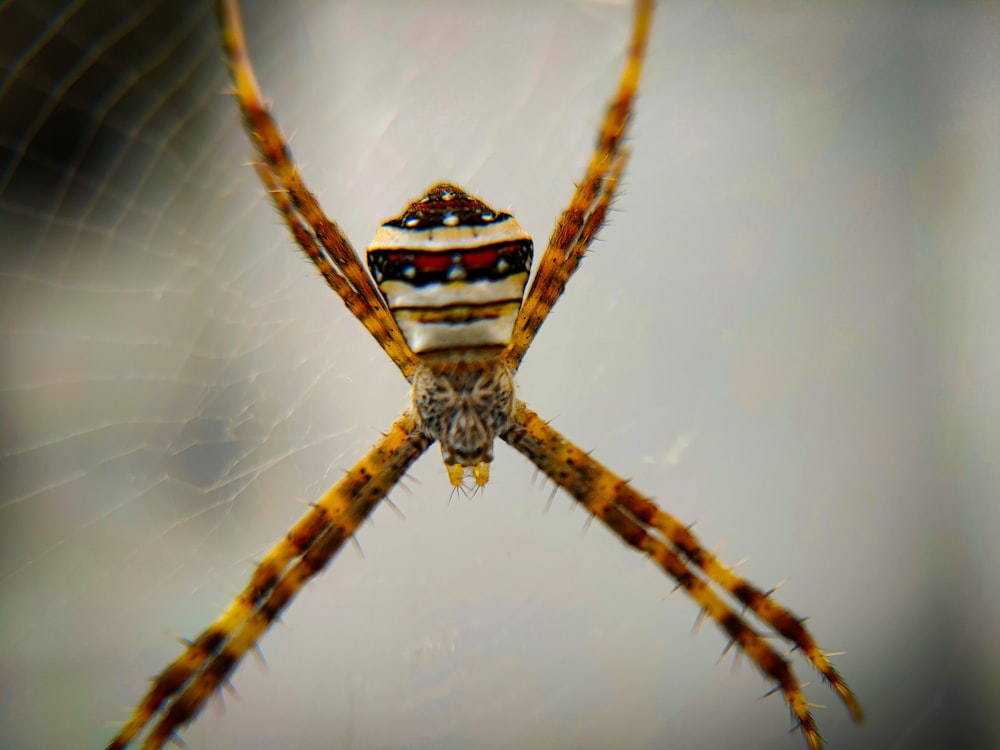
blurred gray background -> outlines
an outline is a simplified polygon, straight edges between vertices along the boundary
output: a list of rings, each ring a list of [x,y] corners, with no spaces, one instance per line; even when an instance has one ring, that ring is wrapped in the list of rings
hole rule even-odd
[[[868,722],[858,727],[798,656],[795,663],[831,748],[998,748],[998,509],[999,256],[1000,5],[973,2],[666,3],[657,14],[620,209],[544,327],[520,371],[521,395],[558,428],[697,530],[701,540],[765,589],[787,578],[779,600],[805,616],[867,708]],[[395,368],[299,255],[246,164],[251,154],[230,97],[208,2],[12,2],[0,6],[0,748],[101,748],[156,673],[230,601],[266,548],[380,435],[408,400]],[[384,506],[329,570],[302,593],[285,618],[233,678],[238,697],[214,701],[183,737],[192,748],[803,748],[779,699],[756,700],[770,687],[745,660],[719,659],[725,640],[710,623],[692,635],[697,610],[662,574],[557,494],[518,455],[500,445],[486,493],[453,499],[436,447],[392,496],[404,517]],[[437,180],[452,180],[518,217],[541,249],[584,166],[621,66],[631,10],[621,2],[246,3],[250,51],[309,184],[362,251],[380,222]]]

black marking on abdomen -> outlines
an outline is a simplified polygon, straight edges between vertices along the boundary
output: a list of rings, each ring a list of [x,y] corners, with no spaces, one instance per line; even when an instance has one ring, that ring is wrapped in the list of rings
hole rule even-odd
[[[526,273],[530,268],[532,257],[532,244],[530,240],[515,242],[499,243],[482,247],[452,248],[444,250],[392,249],[369,248],[367,255],[368,265],[378,285],[386,281],[403,281],[415,287],[425,286],[429,284],[462,281],[468,283],[484,280],[497,281],[518,273]]]

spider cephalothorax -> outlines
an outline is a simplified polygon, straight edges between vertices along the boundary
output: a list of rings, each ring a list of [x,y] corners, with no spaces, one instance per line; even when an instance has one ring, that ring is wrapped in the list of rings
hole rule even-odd
[[[488,482],[489,463],[493,460],[493,440],[503,435],[514,425],[515,403],[515,386],[512,370],[500,357],[472,362],[445,362],[417,366],[413,382],[412,403],[419,417],[421,430],[439,442],[452,486],[461,485],[465,467],[470,467],[477,485],[482,486]]]
[[[224,48],[247,132],[261,160],[254,166],[297,243],[330,286],[412,384],[412,402],[374,447],[316,502],[258,564],[247,585],[230,607],[153,680],[152,686],[108,748],[123,749],[151,726],[143,747],[160,748],[196,715],[304,586],[321,571],[432,443],[439,440],[452,486],[460,486],[467,468],[480,486],[487,482],[494,440],[499,438],[517,450],[625,543],[650,559],[776,684],[812,750],[821,744],[809,706],[789,661],[765,638],[769,630],[804,654],[857,719],[862,715],[856,700],[800,618],[734,572],[702,546],[687,527],[559,433],[515,397],[513,373],[603,223],[628,156],[623,141],[634,100],[652,16],[653,0],[637,0],[627,63],[616,94],[605,114],[595,151],[569,205],[560,216],[522,304],[532,258],[532,240],[509,214],[496,211],[452,184],[440,183],[380,228],[367,254],[371,277],[339,227],[326,216],[305,184],[261,95],[250,62],[236,0],[217,0]]]

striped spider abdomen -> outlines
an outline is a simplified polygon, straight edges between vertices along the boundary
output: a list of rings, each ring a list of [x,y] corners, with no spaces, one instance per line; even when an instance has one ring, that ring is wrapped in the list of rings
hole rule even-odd
[[[510,214],[495,210],[452,184],[439,183],[410,205],[400,216],[383,222],[366,254],[369,268],[412,352],[423,361],[464,361],[488,359],[500,355],[509,343],[520,307],[532,260],[533,241]]]

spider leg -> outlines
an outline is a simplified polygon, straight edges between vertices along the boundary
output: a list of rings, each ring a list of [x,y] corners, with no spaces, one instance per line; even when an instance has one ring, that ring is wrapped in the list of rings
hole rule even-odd
[[[648,499],[633,491],[621,494],[617,499],[618,504],[630,515],[645,526],[655,529],[687,560],[696,566],[709,579],[750,610],[762,621],[803,652],[807,659],[839,695],[854,719],[860,721],[864,716],[857,699],[804,625],[804,620],[770,598],[773,591],[765,592],[740,577],[711,553],[704,549],[688,528],[671,515],[665,512]]]
[[[217,0],[216,6],[220,25],[222,44],[247,132],[262,161],[257,171],[289,227],[293,237],[333,289],[376,340],[406,377],[410,377],[417,362],[384,301],[350,243],[337,224],[326,217],[315,197],[303,182],[287,145],[262,98],[247,48],[237,0]]]
[[[188,645],[187,649],[155,678],[149,691],[106,750],[126,748],[159,713],[159,720],[144,742],[143,748],[160,748],[183,726],[191,720],[308,581],[322,570],[421,454],[433,443],[418,429],[415,415],[408,410],[394,423],[387,434],[289,530],[258,565],[247,586],[221,616]]]
[[[627,60],[616,95],[609,104],[590,163],[569,204],[558,220],[516,320],[511,341],[503,355],[515,370],[529,346],[603,223],[626,158],[622,143],[636,95],[655,0],[637,0]]]
[[[316,243],[315,235],[306,227],[289,200],[288,193],[278,186],[273,173],[266,164],[258,163],[254,166],[262,182],[268,190],[273,203],[281,214],[293,237],[301,248],[317,267],[329,286],[339,295],[348,309],[364,326],[387,352],[392,351],[396,343],[390,332],[383,327],[378,317],[378,307],[374,307],[352,287],[345,277],[336,271],[323,254]],[[413,363],[406,361],[404,366],[397,362],[406,377],[409,378],[413,369]],[[407,345],[403,342],[410,357],[414,356]]]
[[[861,711],[854,696],[820,650],[800,619],[724,566],[703,548],[689,530],[565,438],[521,403],[516,414],[517,425],[502,438],[549,476],[626,543],[653,559],[731,639],[780,689],[811,749],[817,750],[821,743],[816,725],[788,660],[776,652],[767,642],[712,586],[716,585],[735,600],[744,604],[764,623],[801,649],[839,695],[855,720],[861,720]]]

